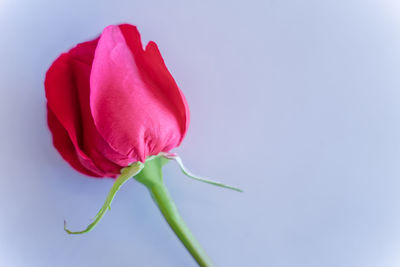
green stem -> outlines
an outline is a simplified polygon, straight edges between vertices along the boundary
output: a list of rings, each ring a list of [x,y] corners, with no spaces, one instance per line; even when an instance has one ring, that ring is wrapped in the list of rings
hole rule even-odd
[[[163,182],[162,173],[162,166],[169,160],[162,157],[157,157],[146,161],[145,166],[141,172],[135,176],[135,179],[147,187],[165,219],[180,240],[200,266],[209,267],[214,266],[209,258],[198,242],[190,231],[181,217]]]

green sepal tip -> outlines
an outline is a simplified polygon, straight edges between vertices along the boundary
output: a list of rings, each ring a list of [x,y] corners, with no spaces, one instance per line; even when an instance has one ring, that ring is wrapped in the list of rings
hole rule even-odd
[[[107,197],[102,207],[93,219],[93,222],[87,226],[87,228],[81,231],[72,231],[67,228],[65,219],[64,221],[64,230],[69,234],[81,234],[89,232],[95,227],[105,214],[109,210],[111,209],[111,204],[116,194],[122,185],[131,178],[139,173],[143,168],[144,164],[140,162],[136,162],[131,165],[125,168],[121,169],[121,173],[115,181],[107,196]]]
[[[192,179],[206,183],[224,188],[232,190],[239,192],[243,192],[243,190],[239,188],[228,185],[225,184],[217,181],[195,175],[188,170],[184,165],[181,158],[176,154],[174,153],[161,153],[162,156],[166,158],[171,160],[175,160],[178,164],[183,174]]]

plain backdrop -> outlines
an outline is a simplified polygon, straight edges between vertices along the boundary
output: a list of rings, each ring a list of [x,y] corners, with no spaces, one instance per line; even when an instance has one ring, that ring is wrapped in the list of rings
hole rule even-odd
[[[335,1],[302,0],[227,1],[169,1],[38,0],[34,1],[0,0],[0,166],[2,175],[0,181],[0,266],[11,267],[197,266],[164,221],[145,188],[132,180],[118,193],[111,210],[94,230],[86,235],[70,236],[63,231],[63,219],[67,220],[72,229],[79,230],[86,226],[101,206],[112,183],[111,179],[91,179],[76,172],[65,163],[53,147],[47,126],[43,83],[45,72],[56,57],[76,44],[97,36],[106,25],[125,22],[137,25],[143,36],[143,42],[156,41],[170,70],[187,98],[191,112],[191,124],[186,138],[178,151],[191,171],[243,188],[245,193],[237,193],[184,178],[175,164],[167,165],[164,172],[166,183],[184,219],[217,266],[242,267],[400,267],[400,5],[398,1]]]

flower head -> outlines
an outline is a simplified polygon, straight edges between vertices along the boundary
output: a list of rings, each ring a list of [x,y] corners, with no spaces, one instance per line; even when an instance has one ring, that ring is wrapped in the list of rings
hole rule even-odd
[[[79,44],[66,53],[61,54],[53,63],[46,74],[45,84],[48,112],[48,124],[53,136],[53,143],[64,159],[79,172],[96,177],[116,177],[122,168],[136,161],[144,162],[147,157],[171,150],[180,144],[187,130],[189,122],[189,110],[184,96],[169,72],[155,43],[150,41],[144,49],[136,26],[124,24],[116,26],[112,25],[105,28],[100,36],[94,40]]]

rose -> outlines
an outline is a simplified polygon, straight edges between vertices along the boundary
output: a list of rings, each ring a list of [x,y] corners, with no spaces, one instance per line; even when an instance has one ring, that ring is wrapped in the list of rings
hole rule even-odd
[[[136,161],[145,162],[147,157],[171,150],[180,144],[187,130],[189,122],[189,110],[185,98],[166,67],[156,44],[150,41],[143,50],[139,32],[135,26],[125,24],[117,26],[107,26],[100,36],[94,40],[79,44],[66,53],[60,55],[51,66],[46,75],[45,84],[48,112],[48,124],[52,134],[54,145],[65,160],[74,168],[84,174],[96,177],[116,177],[122,168]]]
[[[89,226],[83,231],[73,232],[64,227],[69,234],[79,234],[91,231],[104,215],[121,185],[133,177],[148,188],[160,210],[173,230],[200,266],[212,266],[212,263],[181,218],[163,182],[161,167],[169,160],[176,160],[185,175],[197,180],[238,191],[242,190],[196,176],[185,169],[181,160],[177,155],[168,152],[180,144],[187,130],[189,122],[189,111],[185,98],[166,67],[156,44],[150,41],[143,50],[138,30],[132,25],[124,24],[117,26],[107,26],[98,39],[79,44],[68,52],[59,56],[50,67],[46,75],[45,84],[48,112],[48,124],[53,137],[53,143],[64,159],[77,170],[90,176],[116,178],[103,206]]]

